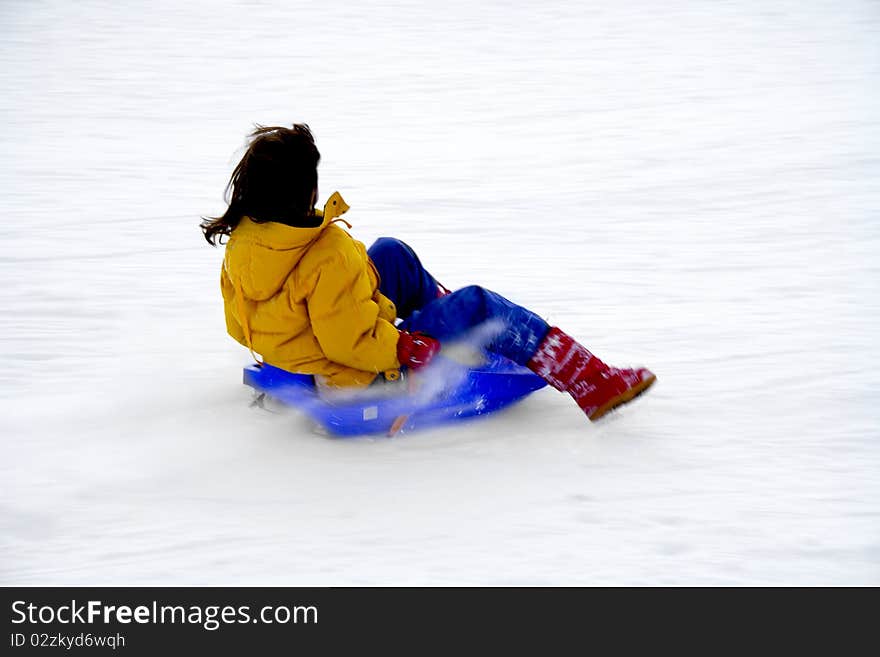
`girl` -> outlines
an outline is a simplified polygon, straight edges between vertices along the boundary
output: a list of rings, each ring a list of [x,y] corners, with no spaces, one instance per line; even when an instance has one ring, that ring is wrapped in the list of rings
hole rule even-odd
[[[490,319],[500,320],[505,327],[488,348],[530,368],[558,390],[569,392],[591,421],[644,392],[656,379],[648,369],[621,369],[609,367],[559,328],[550,326],[537,315],[491,291],[474,285],[449,293],[423,266],[412,249],[397,239],[381,238],[368,250],[338,225],[348,208],[338,192],[332,195],[322,211],[316,209],[319,154],[308,126],[296,123],[292,128],[258,126],[228,185],[229,207],[221,217],[204,219],[200,226],[212,246],[228,238],[220,280],[229,335],[273,365],[289,371],[314,375],[319,382],[332,386],[368,386],[379,377],[396,381],[402,368],[417,369],[428,364],[443,343]]]

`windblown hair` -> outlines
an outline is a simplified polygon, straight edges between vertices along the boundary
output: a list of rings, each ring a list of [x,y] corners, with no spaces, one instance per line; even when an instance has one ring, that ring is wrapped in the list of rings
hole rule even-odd
[[[317,186],[317,166],[321,158],[310,129],[304,124],[294,124],[292,128],[259,126],[249,135],[250,143],[244,155],[234,170],[226,189],[227,211],[220,217],[203,217],[200,226],[207,241],[212,245],[223,244],[223,236],[228,237],[243,217],[247,216],[255,222],[278,221],[295,225],[304,222],[314,215],[313,193]]]

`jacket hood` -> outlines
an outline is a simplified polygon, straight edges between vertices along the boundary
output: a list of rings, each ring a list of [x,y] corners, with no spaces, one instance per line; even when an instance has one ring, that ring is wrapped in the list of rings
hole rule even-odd
[[[326,227],[350,208],[336,191],[328,200],[323,210],[321,224],[315,227],[295,227],[275,222],[257,223],[245,215],[233,231],[226,246],[224,268],[229,277],[240,284],[242,292],[249,298],[256,300],[268,299],[280,290],[290,274],[311,245]]]

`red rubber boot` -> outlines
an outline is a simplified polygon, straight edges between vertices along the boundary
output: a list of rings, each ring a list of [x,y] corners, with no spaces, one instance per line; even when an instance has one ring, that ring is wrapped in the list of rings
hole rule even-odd
[[[556,327],[552,327],[527,365],[533,371],[543,378],[556,389],[569,393],[591,421],[597,420],[613,409],[630,401],[650,387],[656,381],[656,376],[646,368],[622,369],[609,367],[571,337]]]

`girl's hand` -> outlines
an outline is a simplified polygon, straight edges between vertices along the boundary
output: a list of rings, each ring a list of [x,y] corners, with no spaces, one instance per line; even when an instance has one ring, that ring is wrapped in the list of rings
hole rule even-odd
[[[415,371],[426,366],[440,349],[440,342],[435,339],[420,332],[414,332],[400,331],[397,347],[398,360],[403,365]]]

